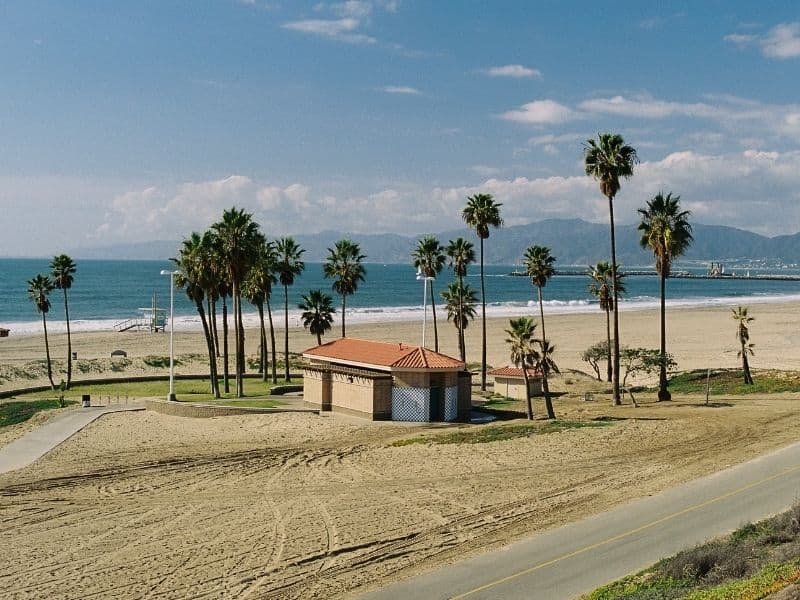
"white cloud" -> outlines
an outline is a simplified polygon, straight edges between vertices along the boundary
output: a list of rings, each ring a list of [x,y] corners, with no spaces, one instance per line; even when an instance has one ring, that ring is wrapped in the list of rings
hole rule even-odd
[[[800,56],[800,22],[778,24],[761,40],[762,53],[767,57],[783,59],[794,58]]]
[[[493,77],[529,78],[541,78],[541,72],[537,69],[531,68],[518,64],[512,64],[508,65],[491,67],[485,70],[486,74]]]
[[[548,134],[532,137],[528,139],[528,144],[536,146],[551,145],[567,143],[583,142],[591,136],[587,134],[575,133],[566,133],[562,134]]]
[[[413,87],[407,86],[402,86],[390,85],[388,86],[384,86],[378,89],[383,92],[391,94],[419,95],[421,95],[421,91]]]
[[[523,105],[519,109],[508,111],[499,116],[502,118],[510,121],[528,124],[553,124],[565,122],[579,117],[579,115],[566,106],[552,100],[536,100]]]
[[[752,45],[758,46],[765,57],[780,59],[786,59],[800,57],[800,22],[790,22],[776,25],[764,35],[744,34],[735,33],[724,36],[724,40],[742,47]]]
[[[365,34],[356,32],[361,23],[356,19],[348,17],[334,20],[314,19],[296,21],[285,23],[282,27],[287,29],[349,43],[362,44],[372,44],[376,43],[376,39]]]
[[[593,113],[602,113],[629,116],[640,118],[649,118],[658,119],[676,115],[705,117],[712,116],[714,108],[701,102],[692,104],[659,100],[644,96],[633,98],[626,98],[622,96],[615,96],[610,98],[602,98],[592,99],[581,102],[579,106],[582,110]]]

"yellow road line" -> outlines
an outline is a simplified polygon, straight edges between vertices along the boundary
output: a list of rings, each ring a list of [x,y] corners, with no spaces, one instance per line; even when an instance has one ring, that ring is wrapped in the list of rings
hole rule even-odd
[[[789,474],[800,470],[800,465],[796,465],[769,477],[741,487],[716,497],[681,510],[628,531],[552,559],[488,583],[452,597],[451,600],[459,600],[501,584],[531,573],[561,561],[595,549],[601,546],[633,535],[642,531],[680,516],[728,498]]]

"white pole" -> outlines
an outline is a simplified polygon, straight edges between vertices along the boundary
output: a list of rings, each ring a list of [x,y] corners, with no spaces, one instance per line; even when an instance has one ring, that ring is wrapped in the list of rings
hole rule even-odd
[[[423,276],[423,317],[422,340],[422,347],[425,347],[425,334],[426,328],[427,306],[427,286],[428,278]]]

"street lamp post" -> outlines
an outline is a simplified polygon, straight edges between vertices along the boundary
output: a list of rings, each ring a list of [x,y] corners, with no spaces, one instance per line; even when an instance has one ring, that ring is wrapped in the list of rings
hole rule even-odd
[[[170,279],[170,371],[169,388],[168,401],[176,401],[176,396],[174,392],[174,276],[180,271],[161,270],[160,275],[169,275]],[[157,315],[153,316],[157,319]]]
[[[432,277],[424,276],[422,272],[421,268],[418,267],[416,278],[418,280],[423,280],[423,315],[422,338],[422,347],[425,347],[425,334],[426,330],[427,308],[427,288],[428,282],[433,280],[436,278]]]

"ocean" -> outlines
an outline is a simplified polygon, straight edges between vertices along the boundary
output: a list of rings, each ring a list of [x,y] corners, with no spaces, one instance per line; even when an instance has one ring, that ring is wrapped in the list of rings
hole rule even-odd
[[[139,308],[150,307],[155,293],[158,307],[169,310],[169,277],[160,275],[160,270],[173,268],[167,261],[76,260],[78,269],[69,296],[72,331],[112,330],[117,323],[137,316]],[[356,294],[348,298],[347,323],[422,319],[423,283],[417,280],[412,265],[366,264],[367,275]],[[722,279],[670,279],[667,284],[668,306],[674,307],[748,304],[800,300],[800,281],[778,281]],[[48,259],[0,259],[0,327],[10,328],[12,336],[41,332],[41,319],[27,295],[27,281],[39,273],[48,273]],[[512,265],[486,265],[487,314],[493,316],[538,315],[536,290],[527,278],[510,276]],[[587,290],[588,277],[557,275],[544,287],[545,313],[591,312],[600,310]],[[331,289],[331,281],[323,278],[321,263],[306,263],[306,270],[289,289],[290,326],[300,326],[298,305],[302,294],[319,287],[332,295],[338,308],[339,299]],[[658,307],[659,281],[655,276],[630,276],[626,279],[627,293],[620,304],[622,311]],[[197,312],[180,289],[175,294],[175,330],[200,329]],[[64,331],[62,291],[54,289],[48,321],[48,331]],[[445,269],[434,284],[437,301],[437,316],[442,316],[438,294],[452,278],[452,273]],[[274,318],[283,320],[283,288],[276,285],[273,295]],[[466,281],[478,291],[480,286],[479,267],[473,265]],[[247,325],[257,324],[257,311],[245,302],[245,320]],[[578,267],[564,267],[565,271],[583,271]],[[800,274],[796,271],[782,270],[783,275]],[[705,269],[687,269],[699,275]]]

